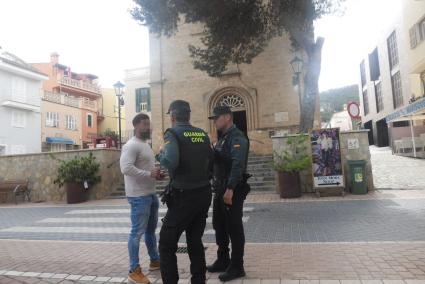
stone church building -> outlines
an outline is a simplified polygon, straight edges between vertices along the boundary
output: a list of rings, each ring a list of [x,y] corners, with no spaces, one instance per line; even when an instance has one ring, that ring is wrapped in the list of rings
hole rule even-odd
[[[153,147],[156,151],[162,145],[162,134],[170,125],[170,119],[166,113],[170,102],[176,99],[182,99],[190,102],[192,110],[191,121],[194,126],[200,127],[209,132],[213,141],[217,135],[213,125],[207,118],[216,105],[226,105],[232,108],[236,125],[248,135],[251,141],[251,151],[260,154],[272,154],[272,145],[271,136],[284,133],[296,133],[299,123],[299,103],[297,87],[293,85],[293,73],[289,62],[296,56],[291,50],[289,38],[277,38],[271,41],[266,50],[253,60],[252,64],[229,66],[227,71],[217,78],[209,77],[207,73],[194,69],[189,55],[188,44],[199,44],[202,33],[202,27],[190,24],[181,24],[178,34],[169,38],[150,35],[150,87],[153,129]],[[319,126],[319,108],[317,103],[315,127]]]

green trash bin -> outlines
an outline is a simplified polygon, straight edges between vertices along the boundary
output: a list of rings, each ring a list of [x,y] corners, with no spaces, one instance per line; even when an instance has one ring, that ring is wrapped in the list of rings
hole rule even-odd
[[[363,160],[349,160],[348,163],[350,176],[351,178],[350,190],[352,194],[367,194],[368,190],[367,185],[366,171],[366,167],[367,161]]]

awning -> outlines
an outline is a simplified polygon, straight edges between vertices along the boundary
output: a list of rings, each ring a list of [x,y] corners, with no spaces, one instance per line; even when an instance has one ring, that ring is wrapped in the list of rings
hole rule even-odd
[[[425,119],[425,98],[422,98],[407,106],[402,108],[399,110],[394,112],[386,117],[386,122],[388,123],[397,121],[401,121],[420,120]]]
[[[52,144],[66,144],[73,145],[74,143],[74,141],[70,139],[66,138],[58,137],[46,137],[46,142]]]

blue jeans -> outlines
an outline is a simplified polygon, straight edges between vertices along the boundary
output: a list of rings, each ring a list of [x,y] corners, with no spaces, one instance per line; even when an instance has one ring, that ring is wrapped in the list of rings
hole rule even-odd
[[[131,230],[128,241],[128,246],[130,265],[130,271],[134,271],[139,265],[139,255],[140,239],[144,233],[145,243],[151,261],[159,261],[159,256],[157,242],[155,233],[158,221],[159,202],[156,194],[151,195],[138,197],[127,197],[128,201],[131,207]]]

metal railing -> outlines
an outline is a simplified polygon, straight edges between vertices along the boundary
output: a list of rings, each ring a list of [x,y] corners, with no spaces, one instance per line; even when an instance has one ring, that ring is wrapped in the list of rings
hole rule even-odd
[[[86,108],[97,112],[98,110],[98,106],[96,101],[92,100],[79,98],[71,96],[65,93],[58,93],[44,92],[43,96],[43,100],[52,102],[64,105],[66,105],[78,108]]]
[[[64,85],[69,86],[76,88],[93,92],[100,94],[101,94],[101,88],[96,84],[80,80],[73,79],[69,77],[61,77],[59,80],[60,83]]]

